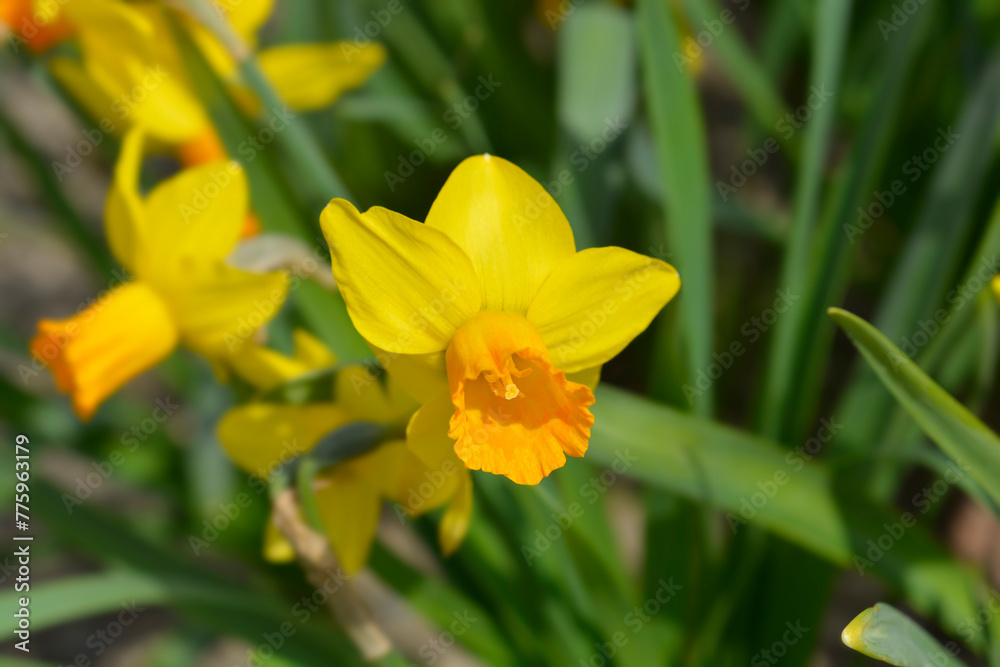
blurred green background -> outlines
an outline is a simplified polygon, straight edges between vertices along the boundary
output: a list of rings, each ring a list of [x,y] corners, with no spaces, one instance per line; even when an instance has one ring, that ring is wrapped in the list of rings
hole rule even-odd
[[[402,0],[393,14],[384,0],[284,1],[261,32],[261,44],[371,39],[387,46],[390,59],[365,86],[293,122],[337,172],[358,208],[382,205],[421,221],[450,170],[466,155],[487,152],[510,159],[548,187],[573,225],[578,248],[617,244],[673,263],[685,280],[680,299],[602,373],[602,383],[639,393],[674,409],[639,411],[618,392],[599,394],[594,457],[572,462],[529,501],[481,474],[470,542],[444,564],[434,554],[432,521],[401,523],[387,508],[370,571],[353,581],[406,658],[416,664],[537,664],[846,665],[875,663],[841,646],[840,631],[861,610],[884,598],[920,618],[942,642],[957,641],[965,665],[1000,664],[995,614],[975,620],[1000,585],[1000,533],[995,504],[972,480],[944,484],[948,465],[868,371],[824,310],[837,304],[868,319],[985,422],[996,426],[997,305],[985,282],[997,271],[1000,96],[1000,1],[691,0],[672,2]],[[117,271],[103,241],[102,210],[120,138],[110,137],[60,182],[52,168],[93,124],[47,73],[42,59],[7,47],[0,56],[0,435],[5,469],[13,471],[15,435],[31,441],[32,652],[28,663],[5,636],[0,665],[348,665],[360,661],[323,606],[302,603],[315,593],[296,566],[267,564],[260,549],[269,506],[266,493],[224,458],[213,425],[235,398],[204,361],[182,351],[123,388],[87,423],[80,423],[46,372],[33,368],[26,347],[39,318],[68,316],[107,286]],[[317,214],[336,191],[283,135],[247,169],[265,229],[291,231],[321,250]],[[648,457],[609,487],[585,522],[598,547],[575,533],[538,565],[523,562],[523,549],[628,445]],[[338,298],[311,283],[295,294],[269,331],[274,346],[287,350],[294,326],[310,326],[347,360],[368,354],[356,338],[340,336],[346,317]],[[792,464],[782,448],[808,453],[808,472],[756,517],[742,505]],[[907,511],[920,521],[876,567],[857,566],[877,541]],[[639,607],[675,584],[682,586],[646,620],[621,604],[619,587]],[[236,112],[203,75],[199,85],[216,120]],[[0,562],[3,614],[13,607],[14,556]],[[255,124],[239,117],[220,130],[231,149]],[[956,316],[940,336],[927,330],[940,307]],[[478,618],[451,648],[454,614]],[[3,510],[2,540],[13,545],[12,501]],[[178,167],[161,156],[149,170],[162,177]],[[628,648],[612,648],[615,627],[627,632]],[[3,498],[13,498],[14,474],[3,475]]]

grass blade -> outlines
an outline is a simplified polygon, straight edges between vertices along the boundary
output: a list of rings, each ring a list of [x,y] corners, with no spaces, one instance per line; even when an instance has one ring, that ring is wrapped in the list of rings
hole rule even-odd
[[[886,337],[870,324],[850,313],[839,309],[830,309],[830,316],[845,331],[879,379],[933,441],[973,477],[994,500],[1000,502],[1000,478],[996,475],[1000,468],[1000,439],[974,415],[940,387]]]
[[[862,230],[854,225],[856,212],[866,201],[883,166],[891,141],[894,137],[893,127],[903,98],[904,87],[916,57],[925,41],[933,14],[925,11],[902,27],[884,55],[885,71],[874,80],[870,109],[857,136],[849,159],[835,189],[831,191],[822,227],[813,246],[810,276],[801,307],[803,329],[794,366],[799,371],[795,392],[796,400],[786,439],[794,439],[801,435],[815,419],[815,407],[834,332],[824,316],[825,309],[840,301],[846,289],[857,246],[852,235]]]
[[[729,25],[734,20],[729,18],[739,13],[740,4],[727,3],[726,9],[721,9],[717,0],[687,0],[686,6],[691,14],[696,28],[723,25],[712,46],[715,50],[723,67],[727,70],[731,84],[738,90],[760,129],[771,131],[776,121],[786,115],[787,109],[769,77],[743,39],[735,25]],[[778,134],[778,140],[783,142],[785,135]]]
[[[674,59],[680,52],[679,30],[667,3],[661,0],[639,0],[636,14],[637,30],[648,98],[647,103],[661,171],[668,218],[667,233],[683,283],[679,301],[679,325],[687,376],[691,378],[710,364],[714,335],[712,227],[710,213],[711,203],[706,131],[695,86],[688,74]],[[714,411],[711,388],[693,405],[697,414],[708,415]],[[670,356],[671,341],[662,336],[659,354],[660,362]]]
[[[1000,52],[996,52],[983,73],[956,126],[963,140],[955,143],[942,158],[934,174],[927,200],[873,321],[889,340],[898,341],[915,330],[920,319],[932,316],[944,301],[955,277],[972,221],[972,211],[994,152],[991,143],[979,139],[994,136],[1000,125]],[[884,425],[884,416],[891,406],[892,400],[869,370],[863,369],[855,378],[837,410],[849,427],[842,436],[843,445],[856,450],[877,441]]]
[[[944,628],[954,628],[976,610],[971,593],[977,578],[956,564],[919,525],[908,529],[907,535],[872,564],[863,561],[870,540],[877,539],[900,515],[866,502],[853,488],[838,490],[829,468],[807,461],[778,444],[653,403],[603,385],[596,391],[595,418],[588,458],[606,466],[623,454],[636,459],[628,473],[648,485],[725,511],[727,521],[737,532],[750,522],[807,549],[837,565],[869,570],[906,593],[908,602],[921,613],[938,616]]]
[[[802,162],[797,175],[793,219],[780,280],[779,288],[796,288],[807,284],[810,252],[828,148],[837,106],[840,79],[852,5],[851,0],[833,0],[818,5],[815,16],[813,64],[810,78],[812,90],[832,89],[829,99],[820,103],[806,128]],[[782,430],[794,390],[797,341],[802,341],[804,329],[809,325],[802,307],[790,309],[775,325],[768,371],[761,399],[761,431],[767,435],[780,438],[786,435]]]

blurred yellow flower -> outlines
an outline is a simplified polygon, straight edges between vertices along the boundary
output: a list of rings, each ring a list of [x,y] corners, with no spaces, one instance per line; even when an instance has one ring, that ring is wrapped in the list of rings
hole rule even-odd
[[[520,484],[534,484],[565,463],[565,455],[584,456],[593,419],[589,409],[601,365],[620,352],[679,290],[678,272],[664,262],[615,247],[588,249],[577,253],[569,223],[551,196],[521,169],[501,158],[484,155],[467,159],[455,169],[434,202],[424,225],[378,206],[363,214],[343,199],[330,202],[320,220],[332,254],[333,271],[355,327],[377,351],[388,372],[424,403],[408,426],[408,443],[429,466],[457,456],[467,467],[503,475]]]
[[[5,25],[11,33],[12,43],[16,50],[18,42],[23,42],[33,52],[43,52],[72,34],[72,27],[60,9],[60,3],[49,0],[0,0],[0,27]]]
[[[112,252],[135,279],[116,287],[77,315],[61,321],[43,320],[38,325],[38,334],[31,342],[31,354],[50,367],[59,389],[70,394],[78,416],[87,420],[105,399],[131,378],[156,364],[181,343],[212,360],[226,359],[279,310],[287,293],[287,276],[281,272],[254,274],[226,266],[225,259],[238,241],[246,213],[248,196],[245,176],[235,163],[218,162],[183,171],[158,185],[144,198],[137,189],[143,138],[135,129],[125,139],[106,206],[105,229]]]
[[[413,517],[451,501],[440,527],[440,539],[444,553],[451,553],[462,541],[471,515],[471,483],[464,467],[428,467],[408,449],[402,437],[378,445],[372,450],[321,471],[316,480],[315,501],[329,541],[348,575],[359,570],[366,562],[375,535],[383,500],[395,503],[396,511]],[[400,432],[418,404],[390,380],[384,383],[362,364],[342,366],[335,375],[332,403],[289,404],[253,402],[231,409],[217,425],[218,438],[231,458],[243,469],[265,480],[295,457],[311,450],[325,435],[338,428],[357,421],[399,426]],[[295,356],[290,358],[254,345],[232,359],[235,372],[264,391],[309,372],[334,367],[337,359],[318,340],[302,330],[295,333]],[[267,558],[277,561],[290,560],[295,554],[271,523],[266,534],[264,551]]]
[[[228,157],[208,114],[186,76],[179,47],[172,36],[164,5],[159,2],[125,2],[121,0],[77,0],[67,3],[63,10],[77,37],[82,60],[59,56],[49,59],[50,71],[99,123],[104,133],[141,125],[151,138],[173,150],[185,165],[191,166]],[[298,111],[318,110],[331,104],[344,92],[363,84],[385,60],[385,49],[379,44],[346,47],[341,43],[276,46],[257,52],[258,64],[291,109]],[[183,24],[219,75],[250,108],[258,104],[240,84],[237,64],[219,41],[204,27],[184,17]],[[256,45],[256,33],[272,11],[273,0],[247,0],[237,3],[223,3],[233,27],[248,44]]]

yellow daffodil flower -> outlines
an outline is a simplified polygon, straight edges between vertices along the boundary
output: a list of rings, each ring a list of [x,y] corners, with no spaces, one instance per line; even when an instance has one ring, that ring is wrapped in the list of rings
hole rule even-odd
[[[991,282],[991,286],[996,297],[1000,302],[1000,275],[995,275]]]
[[[239,239],[248,203],[246,177],[236,164],[221,162],[183,171],[155,187],[145,198],[137,190],[143,138],[137,129],[126,137],[106,206],[105,229],[112,252],[134,278],[110,290],[106,296],[67,320],[41,320],[30,352],[51,369],[59,389],[70,394],[78,416],[87,420],[104,400],[128,380],[159,362],[180,343],[213,360],[224,360],[279,310],[287,291],[287,276],[281,272],[253,274],[227,266],[224,261]]]
[[[565,455],[584,456],[594,418],[589,410],[600,366],[620,352],[679,290],[678,273],[666,263],[614,246],[576,251],[571,228],[555,201],[536,181],[510,162],[486,154],[466,159],[455,169],[434,202],[424,225],[378,206],[362,214],[346,201],[334,199],[322,213],[321,224],[331,250],[333,271],[355,327],[377,351],[388,372],[425,403],[408,424],[408,444],[429,466],[457,456],[466,467],[504,475],[519,484],[534,484],[565,463]]]
[[[450,553],[462,542],[471,515],[471,483],[464,467],[430,468],[413,454],[402,438],[380,444],[372,450],[321,471],[315,482],[315,498],[324,529],[332,547],[349,575],[364,566],[373,542],[383,501],[396,502],[396,508],[408,516],[415,516],[451,501],[440,527],[440,537],[444,553]],[[357,421],[400,426],[400,431],[418,404],[390,380],[386,384],[371,375],[371,371],[361,364],[341,367],[334,378],[333,402],[297,405],[262,402],[253,402],[231,409],[216,427],[219,440],[236,465],[265,480],[291,459],[312,449],[325,435],[338,428]],[[234,372],[264,391],[312,371],[331,368],[337,363],[334,355],[312,336],[299,330],[295,335],[295,356],[291,358],[254,345],[233,359]],[[294,553],[271,523],[265,536],[265,556],[274,561],[290,560]]]
[[[50,71],[101,125],[102,132],[114,131],[123,127],[142,126],[152,139],[173,149],[184,164],[190,166],[225,158],[226,152],[210,119],[185,74],[181,54],[166,19],[166,8],[161,2],[124,2],[120,0],[73,1],[66,4],[64,11],[77,36],[82,60],[61,56],[49,60]],[[364,83],[385,59],[385,49],[377,44],[346,48],[340,43],[323,44],[285,45],[261,50],[257,55],[260,67],[292,111],[311,111],[331,105],[341,94]],[[237,64],[212,34],[190,19],[183,22],[221,79],[233,85],[240,99],[248,100],[247,92],[239,86]],[[274,0],[247,0],[224,7],[232,25],[247,43],[256,45],[256,33],[270,14]]]

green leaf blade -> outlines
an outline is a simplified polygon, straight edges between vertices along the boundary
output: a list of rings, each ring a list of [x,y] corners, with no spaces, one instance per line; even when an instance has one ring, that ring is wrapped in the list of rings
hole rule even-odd
[[[976,480],[995,502],[1000,500],[1000,439],[973,414],[939,386],[877,329],[860,318],[844,310],[833,308],[829,312],[830,316],[849,336],[868,364],[885,386],[932,440]]]
[[[637,30],[648,98],[647,103],[661,170],[668,217],[667,234],[684,284],[679,299],[681,336],[687,376],[691,378],[710,365],[714,332],[713,264],[710,179],[706,131],[696,89],[681,60],[679,30],[666,2],[659,0],[640,0],[636,11]],[[713,412],[711,387],[693,406],[698,414],[707,415]],[[672,341],[665,338],[661,341],[660,359],[669,358]]]

